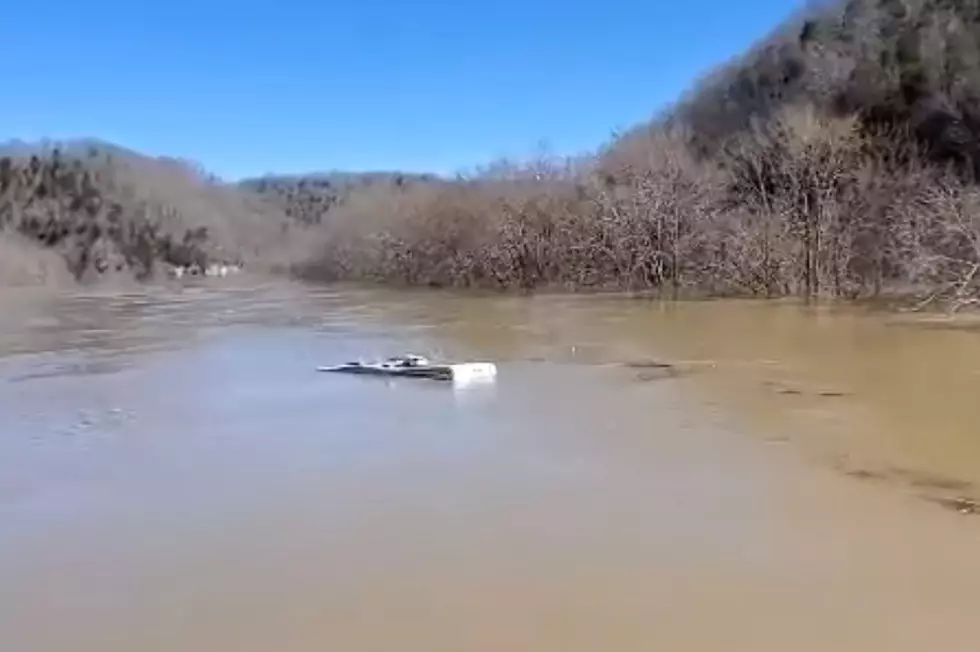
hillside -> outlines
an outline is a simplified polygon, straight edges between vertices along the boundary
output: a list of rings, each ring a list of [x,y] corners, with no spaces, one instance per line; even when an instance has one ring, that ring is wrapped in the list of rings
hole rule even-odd
[[[668,109],[601,148],[589,166],[551,160],[457,183],[373,194],[369,203],[338,208],[316,259],[297,269],[301,275],[319,279],[360,278],[396,283],[530,289],[542,287],[668,290],[672,293],[865,297],[896,295],[942,300],[955,309],[980,299],[976,276],[980,261],[980,194],[976,184],[980,149],[980,4],[964,0],[848,0],[817,6],[788,19],[747,52],[713,71]]]
[[[244,180],[239,183],[241,187],[261,195],[278,207],[293,220],[306,225],[321,225],[331,210],[344,205],[353,195],[378,188],[401,189],[411,185],[436,181],[434,175],[413,175],[394,172],[376,172],[356,173],[333,172],[298,175],[274,175]]]
[[[4,241],[5,262],[0,268],[1,281],[26,284],[60,278],[88,281],[107,276],[123,276],[143,280],[162,275],[169,267],[186,266],[204,267],[213,262],[242,264],[262,269],[287,264],[296,251],[287,216],[259,195],[221,182],[190,163],[174,159],[148,157],[117,146],[96,141],[77,141],[54,146],[17,143],[4,149],[0,158],[0,233]],[[14,266],[14,250],[21,263]]]
[[[690,127],[699,150],[709,154],[728,137],[751,128],[753,121],[772,120],[783,108],[793,105],[813,106],[828,115],[859,116],[863,129],[906,131],[918,138],[937,162],[951,157],[972,165],[977,159],[980,118],[980,4],[969,0],[851,0],[823,5],[784,24],[753,49],[711,74],[678,103],[669,120]]]

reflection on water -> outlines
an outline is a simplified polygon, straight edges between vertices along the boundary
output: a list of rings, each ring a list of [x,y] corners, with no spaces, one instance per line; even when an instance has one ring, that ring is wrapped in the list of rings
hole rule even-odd
[[[0,509],[0,649],[42,651],[479,650],[867,650],[968,649],[976,639],[971,617],[980,605],[980,526],[973,520],[905,497],[897,488],[943,496],[969,493],[980,479],[977,394],[980,345],[969,331],[927,330],[867,312],[746,302],[661,304],[608,297],[475,298],[431,293],[274,285],[110,296],[0,297]],[[475,386],[314,373],[316,365],[410,351],[444,359],[498,361],[497,383]],[[857,478],[890,481],[883,492],[807,461],[812,454]]]

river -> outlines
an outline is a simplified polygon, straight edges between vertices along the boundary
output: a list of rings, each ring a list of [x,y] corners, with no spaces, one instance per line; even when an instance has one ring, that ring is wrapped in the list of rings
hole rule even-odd
[[[501,297],[245,283],[123,293],[0,296],[0,649],[20,652],[519,651],[652,650],[965,650],[974,648],[980,595],[980,518],[965,513],[980,481],[980,332],[855,309],[737,301],[661,303],[616,297]],[[433,381],[397,381],[314,373],[315,365],[408,351],[439,357],[497,361],[499,372],[495,385],[461,389]],[[650,365],[668,360],[676,374]]]

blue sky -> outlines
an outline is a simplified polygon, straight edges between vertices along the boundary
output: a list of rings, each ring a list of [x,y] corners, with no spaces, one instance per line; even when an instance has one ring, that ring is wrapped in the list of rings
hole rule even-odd
[[[640,122],[683,92],[700,75],[750,45],[798,7],[792,0],[591,0],[497,0],[489,4],[456,0],[356,0],[196,1],[50,0],[41,3],[0,0],[0,60],[5,61],[0,109],[0,140],[96,137],[154,155],[184,156],[229,179],[269,172],[388,169],[450,173],[503,156],[522,157],[544,144],[555,154],[573,154],[596,148],[615,130]]]

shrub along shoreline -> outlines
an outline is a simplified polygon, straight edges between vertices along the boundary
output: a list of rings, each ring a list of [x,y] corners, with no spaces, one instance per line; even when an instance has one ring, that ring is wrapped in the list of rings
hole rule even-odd
[[[955,168],[929,163],[914,139],[897,134],[869,134],[856,116],[828,117],[808,107],[790,107],[764,125],[734,138],[709,160],[693,155],[689,133],[665,130],[635,134],[585,170],[569,161],[506,167],[478,177],[363,195],[339,208],[324,228],[320,255],[295,267],[298,276],[319,280],[361,280],[399,284],[529,291],[534,289],[652,291],[670,295],[871,298],[895,295],[931,297],[956,310],[973,302],[980,258],[980,191]]]

